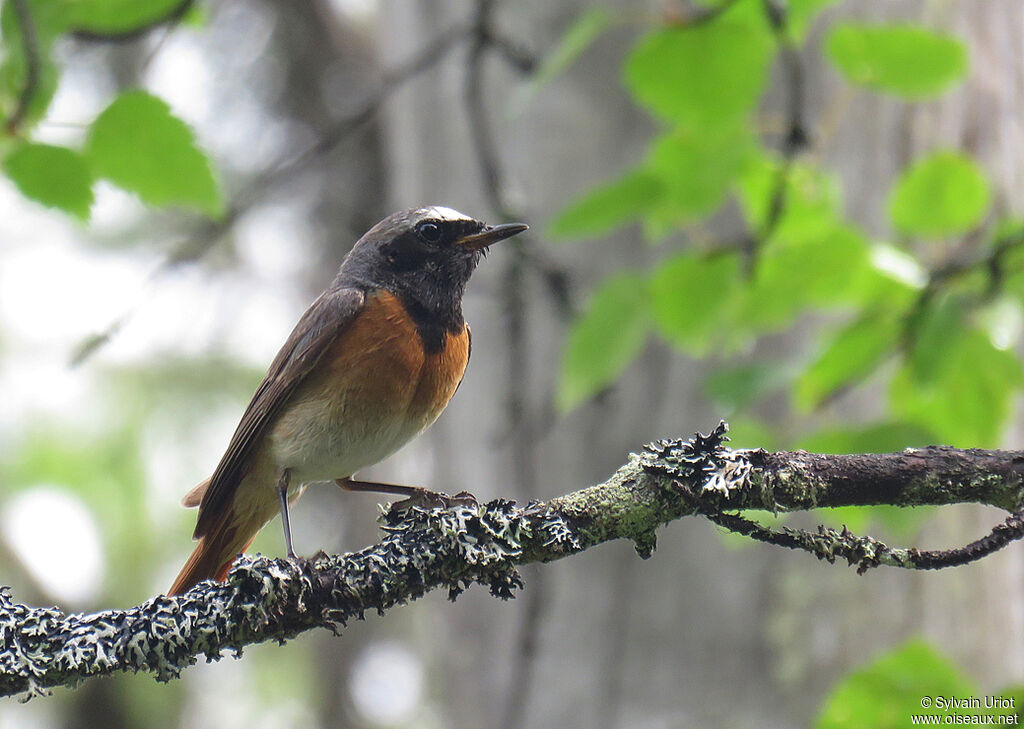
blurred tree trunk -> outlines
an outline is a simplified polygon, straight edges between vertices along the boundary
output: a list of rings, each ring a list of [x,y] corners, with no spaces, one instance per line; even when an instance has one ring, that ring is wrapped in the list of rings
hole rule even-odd
[[[1020,550],[1008,550],[978,567],[941,574],[876,574],[865,577],[821,566],[807,557],[750,546],[734,550],[705,525],[666,528],[652,561],[638,562],[627,544],[612,544],[549,570],[551,594],[536,649],[535,683],[523,726],[770,726],[805,726],[835,678],[875,653],[921,630],[993,687],[1022,676],[1021,659],[995,644],[1021,634]],[[1010,208],[1021,173],[1022,8],[1010,0],[985,4],[863,1],[828,10],[827,23],[839,17],[919,19],[964,35],[974,51],[970,86],[939,101],[909,105],[881,96],[847,90],[820,57],[819,39],[812,34],[803,62],[809,85],[807,114],[815,132],[815,149],[844,182],[848,214],[875,236],[885,234],[885,190],[910,157],[936,146],[964,146],[995,174],[1004,208]],[[614,32],[521,108],[515,105],[518,80],[496,61],[486,68],[491,115],[507,172],[507,184],[538,227],[576,192],[636,161],[652,126],[630,103],[617,79],[633,30]],[[687,433],[715,416],[699,392],[706,365],[652,349],[612,392],[544,431],[534,447],[539,470],[559,476],[544,488],[603,479],[624,454],[660,432]],[[467,298],[467,313],[475,332],[473,362],[459,395],[428,438],[438,454],[437,482],[458,489],[493,484],[481,497],[515,495],[500,394],[510,373],[498,296],[505,253],[495,252],[476,277]],[[401,204],[434,200],[493,216],[484,206],[460,98],[463,58],[455,58],[430,82],[406,90],[389,109],[393,190]],[[424,653],[453,657],[444,666],[443,711],[452,725],[498,726],[525,599],[505,608],[468,594],[442,619],[449,627],[421,646]],[[535,276],[527,276],[531,414],[543,413],[556,378],[563,328]],[[635,230],[597,241],[561,245],[549,251],[570,270],[582,292],[613,269],[644,266],[662,253],[637,244]],[[539,52],[549,48],[587,2],[501,6],[498,23]],[[382,19],[404,48],[467,12],[467,3],[387,4]],[[986,530],[992,513],[958,511],[942,514],[921,538],[923,546],[940,546]],[[664,405],[635,419],[607,417],[647,395]],[[843,412],[875,412],[870,393],[842,401]],[[997,591],[1016,594],[1014,601],[984,601],[978,596]],[[794,342],[775,339],[761,348],[792,347]],[[770,420],[786,415],[782,408],[760,413]],[[687,633],[676,631],[680,615],[687,616]],[[952,629],[969,622],[969,633]]]

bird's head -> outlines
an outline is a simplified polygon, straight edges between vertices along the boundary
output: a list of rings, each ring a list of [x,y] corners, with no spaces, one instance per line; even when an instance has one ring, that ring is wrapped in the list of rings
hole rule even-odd
[[[397,212],[381,221],[363,235],[342,264],[339,277],[367,285],[385,288],[397,294],[414,298],[428,305],[453,296],[460,301],[466,284],[481,257],[490,245],[525,231],[528,226],[518,223],[491,226],[447,207],[431,206]]]

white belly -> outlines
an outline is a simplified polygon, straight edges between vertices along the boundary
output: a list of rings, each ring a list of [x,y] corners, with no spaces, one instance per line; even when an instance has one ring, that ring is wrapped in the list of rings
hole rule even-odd
[[[287,415],[287,437],[280,437],[276,431],[271,441],[273,457],[278,466],[291,470],[293,484],[345,478],[390,456],[423,430],[429,424],[412,422],[405,417],[389,417],[387,413],[378,417],[368,417],[364,414],[346,413],[344,408],[332,407],[330,403],[318,402],[303,402],[292,408]]]

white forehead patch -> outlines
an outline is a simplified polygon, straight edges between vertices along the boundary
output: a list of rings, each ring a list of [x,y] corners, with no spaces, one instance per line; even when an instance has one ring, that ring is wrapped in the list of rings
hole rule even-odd
[[[468,216],[451,208],[441,206],[433,206],[425,208],[425,212],[434,218],[446,221],[469,221],[473,219]]]

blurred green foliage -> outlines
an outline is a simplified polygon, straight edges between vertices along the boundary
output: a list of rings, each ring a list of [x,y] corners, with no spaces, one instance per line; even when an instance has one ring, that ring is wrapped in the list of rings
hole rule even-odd
[[[14,147],[3,161],[3,170],[25,196],[50,207],[59,208],[83,220],[88,219],[93,201],[92,183],[93,175],[85,158],[77,151],[64,147],[32,143],[23,143]]]
[[[979,167],[971,158],[955,152],[939,151],[917,161],[903,173],[893,190],[890,200],[890,214],[894,227],[901,233],[926,237],[941,237],[967,232],[977,227],[988,211],[991,200],[987,181]]]
[[[966,719],[957,724],[979,724],[987,716],[1014,716],[1015,709],[985,708],[983,695],[973,681],[959,668],[923,641],[912,640],[880,657],[869,664],[848,674],[839,681],[827,698],[815,724],[815,729],[901,729],[912,725],[912,716],[937,715],[941,724],[948,725],[947,717]],[[950,699],[962,701],[976,699],[983,705],[979,708],[947,708]],[[1003,697],[1015,697],[1014,704],[1019,708],[1020,688],[1010,687],[996,695]],[[972,716],[981,719],[972,722]]]
[[[667,244],[665,254],[649,269],[600,287],[568,338],[563,361],[559,405],[571,409],[613,384],[652,336],[691,356],[716,358],[716,373],[705,383],[708,392],[730,417],[749,423],[762,399],[788,391],[795,425],[777,434],[782,446],[805,442],[824,450],[891,450],[938,441],[957,446],[997,446],[1022,380],[1021,362],[1007,346],[1015,339],[1024,293],[1010,261],[1019,259],[1020,226],[991,219],[991,194],[985,172],[969,155],[953,150],[936,150],[913,161],[897,177],[887,197],[892,239],[874,239],[844,213],[841,185],[825,168],[798,155],[805,140],[815,136],[803,126],[802,109],[788,109],[787,127],[764,135],[760,129],[779,127],[759,110],[774,66],[780,70],[779,84],[801,83],[786,75],[784,54],[798,51],[810,24],[827,2],[774,3],[763,0],[737,0],[686,19],[666,16],[638,40],[624,63],[624,84],[636,101],[659,125],[640,164],[582,194],[549,223],[553,238],[593,238],[638,223],[652,242]],[[912,25],[869,25],[845,22],[826,29],[820,52],[850,85],[898,96],[908,103],[946,93],[964,80],[968,71],[968,50],[958,38]],[[742,358],[762,335],[794,329],[814,311],[827,312],[817,347],[768,366]],[[829,426],[828,410],[843,394],[865,384],[884,396],[878,421]],[[583,16],[555,56],[561,70],[612,23],[607,14]],[[740,213],[746,231],[723,240],[711,232],[724,211]],[[971,255],[942,265],[949,239],[961,235]],[[797,105],[803,92],[783,87],[781,97]],[[604,352],[614,352],[613,362],[593,363]],[[829,432],[810,438],[822,425]]]
[[[136,90],[122,93],[98,116],[91,126],[86,144],[86,155],[95,174],[137,194],[144,202],[156,206],[176,204],[194,206],[214,216],[222,212],[223,204],[208,160],[195,144],[192,133],[185,123],[174,117],[167,103],[145,92]]]
[[[87,128],[83,147],[62,147],[32,143],[34,127],[45,117],[59,82],[60,69],[53,56],[53,43],[63,35],[76,32],[104,35],[128,32],[161,19],[185,7],[180,0],[24,0],[20,4],[26,13],[18,12],[19,3],[5,2],[0,9],[0,117],[4,122],[4,134],[0,134],[0,167],[26,197],[87,221],[93,199],[92,184],[101,177],[139,196],[143,202],[156,206],[176,205],[195,208],[213,217],[223,214],[223,199],[209,160],[196,144],[193,131],[173,114],[167,104],[144,91],[123,90]]]
[[[659,126],[642,161],[615,179],[583,192],[550,222],[549,233],[559,239],[595,238],[637,224],[649,241],[667,248],[649,270],[616,277],[600,288],[566,340],[559,404],[568,409],[611,386],[652,337],[681,352],[714,362],[704,390],[731,420],[735,446],[800,448],[824,453],[883,452],[940,442],[961,447],[997,447],[1023,379],[1016,348],[1024,301],[1024,234],[1020,222],[993,219],[990,183],[976,160],[957,150],[935,149],[910,162],[896,177],[885,199],[890,236],[875,240],[844,212],[841,184],[819,163],[799,156],[814,131],[803,127],[801,78],[787,72],[787,53],[814,54],[800,47],[817,12],[830,3],[735,0],[686,19],[667,17],[638,40],[624,64],[624,86]],[[907,103],[934,98],[955,88],[968,74],[968,49],[958,38],[917,26],[842,22],[825,29],[820,53],[851,87],[895,96]],[[975,684],[927,645],[917,640],[842,678],[827,700],[815,725],[820,729],[905,727],[925,696],[976,696]],[[873,529],[912,542],[932,510],[877,507],[822,510],[822,521],[858,531]],[[762,336],[807,325],[810,312],[823,312],[814,321],[816,345],[769,362],[746,356]],[[833,404],[858,387],[878,401],[879,418],[865,422],[833,418]],[[558,57],[561,69],[609,24],[584,18]],[[783,126],[761,110],[773,66],[778,72],[776,96],[789,104]],[[777,411],[780,395],[790,402],[790,418],[768,424],[758,418],[759,406],[769,397]],[[717,231],[738,212],[746,230],[724,236]],[[590,361],[613,350],[615,366]]]
[[[570,336],[569,363],[563,370],[563,379],[559,391],[559,406],[564,410],[574,406],[593,389],[593,383],[607,382],[617,377],[638,354],[647,336],[647,311],[645,283],[641,277],[628,273],[622,273],[608,280],[594,296],[588,313],[578,321]]]
[[[827,54],[849,82],[875,90],[888,92],[910,99],[933,97],[944,92],[964,77],[968,65],[967,50],[957,38],[912,25],[869,26],[857,23],[842,23],[832,28],[826,41]]]

